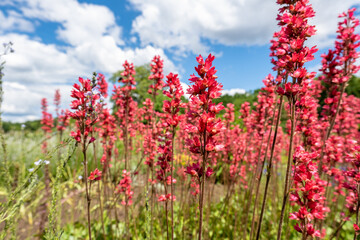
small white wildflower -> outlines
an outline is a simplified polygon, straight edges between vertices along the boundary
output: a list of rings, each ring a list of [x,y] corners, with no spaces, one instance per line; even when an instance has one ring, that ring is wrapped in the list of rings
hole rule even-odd
[[[33,172],[34,170],[34,168],[32,168],[28,169],[29,172]]]
[[[47,160],[44,160],[44,163],[47,165],[51,162]]]
[[[42,164],[40,163],[44,160],[40,159],[34,163],[37,167],[39,164]]]
[[[88,91],[90,92],[87,92],[83,95],[86,97],[90,97],[92,94],[92,92]]]
[[[21,127],[23,129],[27,126],[24,124],[22,124]]]
[[[78,180],[82,180],[83,178],[84,177],[80,175],[79,177],[78,175]]]
[[[100,102],[104,102],[105,100],[106,99],[102,96],[100,96],[99,100]]]

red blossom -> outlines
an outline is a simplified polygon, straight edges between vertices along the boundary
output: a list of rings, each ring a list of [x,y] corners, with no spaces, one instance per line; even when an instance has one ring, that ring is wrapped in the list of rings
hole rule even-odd
[[[93,172],[91,172],[89,177],[87,178],[91,181],[96,181],[101,180],[102,172],[100,171],[96,168]]]

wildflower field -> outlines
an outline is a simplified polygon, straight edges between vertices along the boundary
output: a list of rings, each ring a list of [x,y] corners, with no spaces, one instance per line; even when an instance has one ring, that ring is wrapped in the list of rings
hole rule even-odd
[[[358,77],[360,49],[359,20],[354,16],[355,8],[340,13],[334,46],[321,56],[321,68],[315,73],[307,69],[306,63],[314,60],[317,48],[308,41],[316,34],[316,26],[309,24],[315,13],[309,0],[277,0],[279,31],[275,32],[271,41],[270,58],[273,67],[263,81],[261,90],[245,95],[240,104],[224,99],[221,79],[217,77],[215,54],[193,58],[194,74],[188,77],[191,84],[184,90],[177,73],[163,74],[164,61],[162,56],[154,56],[145,75],[146,81],[139,82],[139,67],[126,60],[121,70],[108,80],[103,74],[95,72],[87,78],[75,78],[70,95],[72,100],[68,109],[61,109],[62,95],[57,90],[52,99],[43,98],[40,105],[42,116],[39,129],[33,129],[26,123],[18,129],[7,129],[0,117],[0,239],[245,239],[360,239],[359,207],[360,201],[360,100],[351,84],[360,81]],[[7,75],[0,74],[0,104]],[[4,45],[2,57],[12,52],[12,43]],[[50,114],[49,105],[55,106],[55,114]],[[0,69],[7,68],[4,61]],[[145,86],[146,92],[138,93]]]

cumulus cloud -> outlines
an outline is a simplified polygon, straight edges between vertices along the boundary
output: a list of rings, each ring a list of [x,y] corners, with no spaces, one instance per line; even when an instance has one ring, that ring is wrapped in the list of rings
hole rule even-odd
[[[122,28],[115,23],[115,17],[113,12],[105,6],[91,4],[81,3],[75,0],[64,0],[60,1],[46,0],[14,0],[20,4],[20,10],[25,17],[35,19],[60,23],[62,25],[57,30],[57,34],[58,38],[74,46],[81,44],[84,42],[95,42],[105,36],[111,36],[117,44],[123,44],[121,37]]]
[[[358,0],[344,0],[340,1],[336,0],[317,0],[312,2],[313,7],[316,13],[316,16],[310,20],[310,24],[314,24],[317,30],[316,35],[310,38],[308,45],[316,45],[320,48],[326,48],[333,47],[336,35],[336,31],[338,26],[338,15],[352,7],[360,7],[360,4]],[[360,17],[360,15],[357,16]]]
[[[246,0],[241,1],[235,0],[225,0],[220,3],[216,0],[204,0],[194,1],[188,0],[178,1],[156,0],[150,1],[134,0],[130,0],[134,8],[142,13],[133,22],[133,32],[137,33],[142,43],[145,44],[151,43],[156,46],[168,49],[175,49],[179,54],[189,50],[195,53],[203,53],[208,50],[208,46],[204,43],[203,39],[208,39],[211,41],[227,45],[242,44],[250,45],[267,43],[276,25],[274,14],[276,11],[276,5],[274,1]]]
[[[74,0],[55,1],[41,0],[15,0],[20,5],[18,14],[8,14],[7,19],[12,16],[19,17],[17,23],[27,19],[58,23],[59,27],[54,34],[65,43],[65,45],[47,44],[37,37],[31,37],[26,34],[19,32],[19,28],[15,29],[10,27],[18,25],[10,24],[0,26],[0,33],[8,29],[17,32],[7,33],[0,36],[0,42],[14,41],[15,53],[5,56],[6,63],[5,67],[3,115],[5,120],[16,121],[32,120],[41,116],[40,101],[44,96],[52,104],[55,90],[60,88],[63,98],[63,108],[67,108],[70,102],[69,95],[72,85],[79,76],[85,77],[90,76],[93,71],[103,72],[108,78],[114,72],[122,68],[122,64],[127,60],[137,65],[142,65],[150,62],[154,55],[161,55],[164,60],[164,72],[177,71],[174,65],[166,55],[162,49],[148,45],[136,48],[126,48],[122,46],[121,29],[115,22],[114,13],[106,7],[97,5],[80,3]]]
[[[165,61],[165,75],[170,71],[180,72],[164,51],[175,52],[174,60],[189,53],[204,53],[211,50],[210,46],[214,43],[226,45],[263,45],[268,43],[277,27],[275,19],[278,6],[272,1],[250,0],[224,0],[220,2],[215,0],[181,1],[155,0],[150,1],[138,0],[129,0],[131,7],[141,13],[133,21],[130,42],[142,44],[135,48],[128,48],[124,46],[123,28],[116,23],[114,12],[106,6],[84,3],[73,0],[54,1],[50,0],[1,0],[0,6],[12,6],[12,8],[0,10],[0,42],[14,41],[15,53],[6,56],[4,95],[3,109],[5,120],[21,121],[40,117],[40,99],[46,96],[51,104],[55,89],[60,88],[64,99],[63,107],[68,106],[69,101],[68,94],[74,81],[80,76],[90,76],[93,70],[101,72],[108,76],[120,69],[126,59],[137,65],[148,64],[154,55],[161,55]],[[310,22],[317,25],[317,36],[313,37],[310,44],[326,47],[332,46],[337,26],[337,15],[353,5],[359,5],[358,0],[313,0],[313,6],[318,15]],[[65,44],[59,45],[45,43],[36,36],[36,27],[47,22],[57,23],[58,27],[53,34]],[[223,90],[223,94],[244,93],[244,89]]]
[[[6,16],[3,11],[0,11],[0,20],[1,24],[0,31],[1,34],[7,31],[13,31],[15,30],[25,32],[33,32],[34,28],[33,24],[29,21],[25,19],[18,13],[14,11],[8,11]]]
[[[209,50],[208,42],[218,43],[226,45],[263,45],[268,43],[271,38],[274,31],[278,29],[275,19],[278,7],[274,1],[252,0],[224,0],[220,3],[216,0],[201,0],[195,1],[187,0],[179,1],[157,0],[150,1],[136,0],[129,0],[134,8],[142,13],[133,21],[133,32],[138,34],[140,39],[143,44],[154,44],[155,46],[171,50],[180,55],[188,52],[199,53],[203,53]],[[312,3],[317,14],[315,19],[311,22],[317,25],[318,34],[311,43],[315,43],[321,47],[327,47],[333,42],[333,35],[336,31],[337,15],[354,5],[359,5],[358,0],[317,0]]]
[[[165,60],[165,73],[172,71],[176,71],[174,64],[168,59],[162,50],[149,46],[143,48],[129,49],[125,50],[110,44],[103,48],[99,49],[90,44],[86,44],[75,47],[68,47],[64,49],[52,44],[45,44],[21,34],[10,34],[0,37],[0,42],[4,42],[13,41],[15,52],[5,56],[6,63],[4,71],[5,75],[4,98],[3,111],[5,120],[18,121],[32,120],[35,116],[40,117],[40,102],[41,98],[45,97],[52,101],[55,90],[59,88],[66,100],[63,104],[64,108],[68,107],[70,102],[69,95],[72,83],[76,82],[79,76],[86,77],[90,77],[93,71],[98,71],[103,73],[109,77],[114,72],[122,68],[122,64],[126,59],[138,65],[149,63],[154,55],[161,55]]]
[[[228,90],[224,89],[222,92],[222,95],[227,95],[234,96],[236,94],[245,94],[246,92],[246,90],[245,89],[237,88],[234,88],[230,89],[226,89]]]

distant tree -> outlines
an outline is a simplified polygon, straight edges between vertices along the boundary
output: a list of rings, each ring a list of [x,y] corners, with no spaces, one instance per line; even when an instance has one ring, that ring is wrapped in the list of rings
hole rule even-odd
[[[2,127],[5,133],[12,131],[20,131],[22,128],[22,124],[25,131],[26,130],[31,131],[35,131],[41,128],[40,120],[34,120],[32,121],[27,121],[24,123],[19,123],[7,122],[9,121],[3,122],[3,123]]]
[[[360,77],[357,77],[353,75],[350,79],[346,88],[345,92],[349,95],[353,95],[358,98],[360,98]]]
[[[214,100],[214,102],[218,103],[222,102],[225,107],[228,103],[230,103],[234,104],[235,111],[239,111],[241,106],[244,102],[249,102],[251,105],[252,106],[254,102],[258,101],[257,100],[257,96],[260,90],[261,89],[255,89],[257,90],[247,92],[242,94],[238,93],[231,95],[226,94],[221,96],[220,98]]]
[[[139,107],[141,107],[146,98],[152,98],[148,91],[150,85],[153,82],[148,79],[151,73],[150,70],[150,64],[145,64],[140,66],[135,66],[136,75],[134,76],[135,78],[136,84],[136,88],[133,92],[132,90],[132,95],[133,99],[137,102]],[[162,106],[163,100],[167,99],[167,97],[163,95],[163,94],[161,91],[157,97],[157,100],[155,104],[155,110],[161,112],[162,112]],[[115,72],[110,79],[110,82],[117,83],[118,79],[122,77],[121,74],[124,70],[120,70],[116,72]]]

